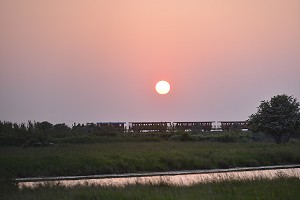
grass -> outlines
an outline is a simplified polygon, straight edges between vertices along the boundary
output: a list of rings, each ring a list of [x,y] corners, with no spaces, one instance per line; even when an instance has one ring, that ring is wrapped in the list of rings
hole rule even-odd
[[[300,147],[299,143],[281,145],[277,145],[268,143],[218,143],[161,141],[157,142],[111,142],[107,143],[77,144],[59,144],[49,147],[24,148],[20,147],[0,147],[0,176],[5,177],[24,177],[47,176],[86,175],[96,174],[119,173],[161,171],[181,170],[190,169],[207,169],[236,167],[269,165],[290,164],[300,164]]]
[[[106,199],[133,200],[131,199],[156,200],[166,200],[170,199],[174,200],[191,199],[189,200],[198,199],[211,199],[215,200],[232,199],[246,200],[257,199],[263,200],[266,199],[279,200],[283,199],[290,200],[300,198],[300,180],[297,178],[285,177],[281,177],[276,179],[270,180],[259,179],[253,180],[239,180],[219,182],[215,182],[184,187],[180,186],[171,186],[163,184],[159,185],[134,185],[116,188],[118,187],[77,186],[70,188],[54,185],[42,186],[35,189],[28,189],[30,188],[3,193],[3,199],[10,199],[14,200],[21,199],[46,199],[44,200],[60,199],[64,200],[71,199]]]

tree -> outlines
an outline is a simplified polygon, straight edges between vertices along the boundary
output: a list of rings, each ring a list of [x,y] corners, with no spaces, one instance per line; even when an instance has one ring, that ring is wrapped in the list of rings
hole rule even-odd
[[[253,132],[263,132],[271,135],[274,139],[277,144],[283,143],[287,142],[290,138],[300,127],[300,121],[299,102],[297,102],[297,99],[292,96],[288,96],[285,94],[272,97],[270,101],[262,101],[258,109],[257,113],[251,115],[249,120],[250,124],[250,127]]]
[[[55,124],[53,127],[53,136],[56,137],[62,137],[66,136],[71,132],[71,128],[69,127],[64,123],[59,123],[61,124]]]
[[[44,121],[42,122],[35,122],[34,125],[35,133],[38,137],[41,140],[45,140],[46,142],[49,137],[51,133],[52,127],[53,129],[53,124],[49,123],[51,122]]]

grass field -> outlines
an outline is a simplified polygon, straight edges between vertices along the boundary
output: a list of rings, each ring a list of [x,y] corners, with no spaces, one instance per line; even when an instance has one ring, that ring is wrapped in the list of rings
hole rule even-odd
[[[24,148],[20,147],[0,147],[0,166],[1,176],[10,177],[60,176],[73,175],[83,175],[115,173],[162,171],[193,169],[203,169],[224,168],[248,166],[274,165],[283,164],[300,164],[300,147],[299,143],[292,143],[283,145],[279,145],[268,143],[217,143],[160,141],[158,142],[111,142],[107,143],[77,144],[59,144],[49,147]]]
[[[108,200],[112,199],[125,200],[139,199],[148,200],[165,200],[170,199],[175,200],[190,199],[188,200],[211,199],[215,200],[234,199],[245,200],[250,199],[271,200],[295,200],[300,198],[300,180],[296,178],[281,177],[273,180],[266,180],[260,179],[254,180],[232,181],[216,182],[204,184],[200,184],[186,187],[163,185],[133,185],[119,188],[113,187],[99,187],[93,186],[89,187],[83,186],[77,186],[73,188],[68,188],[60,186],[45,186],[34,189],[13,190],[13,191],[2,193],[4,199],[10,199],[14,200],[23,199],[43,199],[47,200],[58,199],[104,199]]]

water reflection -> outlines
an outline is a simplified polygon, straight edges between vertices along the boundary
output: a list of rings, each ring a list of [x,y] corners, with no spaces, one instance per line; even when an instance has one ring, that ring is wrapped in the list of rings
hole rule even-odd
[[[33,188],[37,187],[41,185],[49,184],[57,184],[63,186],[69,187],[73,187],[77,185],[87,185],[108,186],[123,187],[127,185],[140,184],[167,184],[172,185],[187,186],[199,183],[205,183],[213,181],[235,180],[252,179],[262,178],[265,179],[271,179],[283,176],[296,177],[300,179],[300,168],[294,168],[290,169],[282,169],[264,170],[233,172],[210,173],[206,174],[198,174],[176,175],[153,176],[143,177],[114,178],[92,179],[70,180],[49,181],[31,182],[21,182],[18,184],[20,188],[28,187]]]

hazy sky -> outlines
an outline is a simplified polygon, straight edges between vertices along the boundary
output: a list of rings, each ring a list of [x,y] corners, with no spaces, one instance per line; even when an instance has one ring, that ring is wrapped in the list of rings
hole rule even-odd
[[[284,93],[295,97],[300,101],[300,0],[294,0],[130,0],[0,0],[0,120],[20,122],[29,120],[72,123],[98,122],[103,121],[190,121],[243,120],[256,111],[261,100],[267,100],[275,95]],[[168,80],[172,88],[168,95],[158,95],[155,90],[155,84],[160,80]]]

